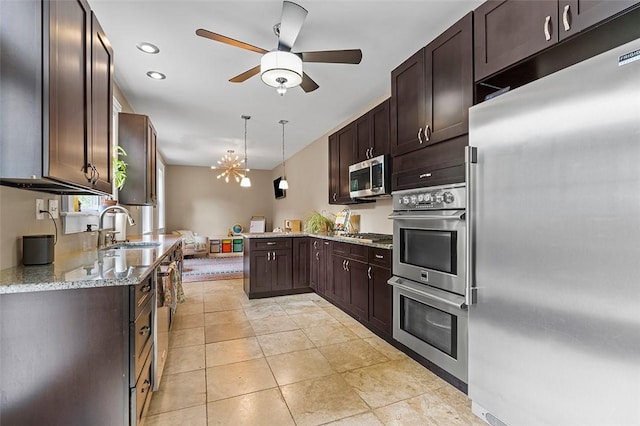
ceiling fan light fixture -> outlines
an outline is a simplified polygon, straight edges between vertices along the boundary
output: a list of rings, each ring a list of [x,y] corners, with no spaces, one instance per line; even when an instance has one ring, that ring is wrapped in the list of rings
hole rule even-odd
[[[300,85],[302,81],[302,61],[299,56],[290,52],[275,50],[264,54],[261,59],[261,78],[264,83],[270,86],[278,89],[279,94],[284,87],[285,93],[288,88]]]

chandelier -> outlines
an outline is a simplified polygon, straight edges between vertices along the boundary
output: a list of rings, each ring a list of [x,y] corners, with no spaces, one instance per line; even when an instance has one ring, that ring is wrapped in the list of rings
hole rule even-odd
[[[211,166],[212,169],[219,169],[224,170],[217,177],[217,179],[224,178],[225,182],[228,183],[230,177],[234,178],[236,182],[240,182],[240,180],[246,176],[244,174],[245,170],[242,166],[245,160],[243,159],[239,159],[239,155],[234,155],[235,151],[233,150],[228,150],[226,154],[219,160],[217,162],[219,166]]]

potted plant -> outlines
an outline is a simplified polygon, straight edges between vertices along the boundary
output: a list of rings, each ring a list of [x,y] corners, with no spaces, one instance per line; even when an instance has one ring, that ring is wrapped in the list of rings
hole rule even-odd
[[[328,218],[321,213],[317,211],[313,211],[305,218],[304,223],[304,231],[308,233],[317,234],[328,234],[334,230],[334,222],[329,218]]]
[[[118,157],[123,156],[128,156],[124,149],[120,146],[116,145],[114,150],[113,161],[114,178],[115,184],[118,190],[122,190],[123,186],[124,186],[127,175],[126,176],[127,163],[123,160]]]

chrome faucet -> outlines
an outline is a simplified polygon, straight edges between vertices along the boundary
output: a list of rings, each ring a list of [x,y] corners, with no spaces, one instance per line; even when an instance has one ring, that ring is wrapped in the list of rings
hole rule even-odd
[[[99,216],[97,248],[99,250],[104,248],[109,245],[113,244],[116,232],[112,231],[104,231],[103,224],[104,216],[108,211],[113,210],[119,210],[127,215],[129,225],[131,226],[135,225],[135,221],[127,209],[119,205],[110,206],[101,212]]]

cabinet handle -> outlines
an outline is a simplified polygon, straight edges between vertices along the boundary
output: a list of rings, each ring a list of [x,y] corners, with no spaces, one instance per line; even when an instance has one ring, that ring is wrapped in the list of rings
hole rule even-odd
[[[271,252],[268,252],[267,255],[267,261],[270,261],[271,259]]]
[[[266,245],[273,246],[271,245],[275,245],[278,243],[274,242],[267,242]]]
[[[422,173],[424,174],[420,174],[419,177],[421,179],[431,177],[431,173]]]
[[[332,196],[334,202],[338,201],[337,200],[337,193],[334,192],[333,194],[333,198]]]
[[[371,266],[369,266],[367,272],[367,274],[370,281],[372,279],[371,272]]]
[[[325,245],[329,245],[331,243],[327,242],[324,242]]]
[[[95,177],[92,183],[95,184],[99,179],[99,172],[95,166],[96,165],[92,165],[92,167],[95,172]]]
[[[425,140],[428,142],[430,140],[431,132],[430,126],[428,123],[425,127]]]
[[[321,253],[317,252],[316,253],[316,257],[315,255],[316,259],[317,260],[319,261],[319,254]]]
[[[569,31],[571,28],[569,20],[570,6],[569,4],[565,5],[563,12],[563,21],[564,29],[565,31]]]
[[[375,257],[378,259],[383,259],[384,257],[383,255],[375,254]]]
[[[421,137],[422,132],[422,128],[420,128],[417,134],[417,137],[420,144],[424,143],[423,142],[422,135]]]
[[[151,383],[150,382],[148,379],[145,379],[143,383],[144,387],[141,389],[141,393],[144,393],[149,388]]]
[[[273,259],[271,259],[275,261],[276,259],[276,252],[273,252]]]
[[[346,272],[346,260],[343,260],[342,266],[344,271],[345,270]]]
[[[373,158],[374,156],[374,148],[376,147],[371,147],[370,150],[370,158]]]
[[[316,241],[314,241],[313,244],[314,249],[317,249],[318,248],[317,244],[319,243]]]
[[[550,27],[551,16],[546,16],[544,26],[545,41],[549,41],[551,40]]]
[[[348,259],[346,262],[346,271],[348,272],[350,271],[349,266],[350,262]]]
[[[151,329],[151,327],[149,326],[145,326],[141,328],[139,332],[140,335],[146,335],[150,333]]]
[[[86,166],[81,168],[81,170],[83,170],[85,177],[89,183],[92,183],[94,170],[91,164],[92,163],[87,163],[87,165]],[[87,172],[90,168],[91,170],[91,175],[89,176],[88,177]]]
[[[143,293],[147,293],[151,291],[151,284],[149,283],[142,287],[140,291]]]

